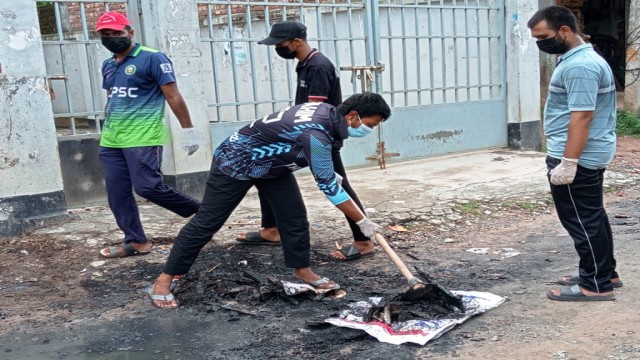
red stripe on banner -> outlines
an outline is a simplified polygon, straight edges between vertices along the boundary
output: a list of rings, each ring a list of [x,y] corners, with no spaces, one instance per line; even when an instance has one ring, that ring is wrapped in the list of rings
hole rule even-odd
[[[414,330],[396,331],[388,324],[384,322],[378,321],[368,322],[350,321],[352,320],[340,319],[343,321],[359,324],[373,325],[380,326],[391,335],[419,335],[426,336],[430,334],[420,330]]]

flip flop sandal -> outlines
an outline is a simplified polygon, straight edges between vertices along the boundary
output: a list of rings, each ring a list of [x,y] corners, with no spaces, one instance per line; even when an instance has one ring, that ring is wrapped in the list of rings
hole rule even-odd
[[[579,275],[575,274],[570,276],[565,276],[561,278],[557,281],[558,284],[563,285],[572,286],[570,285],[580,284],[581,280]],[[612,282],[612,287],[615,288],[620,288],[624,286],[624,284],[621,280],[617,282]]]
[[[236,241],[243,244],[252,245],[274,245],[278,246],[281,245],[281,241],[271,241],[266,239],[261,236],[259,232],[249,232],[245,234],[245,238],[243,239],[236,238]]]
[[[322,285],[331,282],[329,281],[332,281],[325,277],[315,281],[307,281],[303,279],[299,278],[301,280],[319,290],[333,290],[340,289],[340,285],[336,283],[335,286],[331,287],[319,287]]]
[[[172,278],[170,286],[170,290],[172,293],[177,286],[178,282],[178,281],[182,279],[183,275],[176,275]]]
[[[330,260],[340,262],[355,260],[360,258],[373,256],[376,252],[375,250],[365,254],[363,254],[352,244],[345,246],[341,246],[336,243],[336,250],[340,251],[345,257],[344,259],[333,257],[330,252],[327,256]]]
[[[563,301],[573,301],[577,302],[596,301],[608,301],[615,300],[615,294],[592,296],[588,296],[583,293],[578,285],[574,285],[561,288],[560,294],[556,295],[550,291],[546,294],[548,298],[552,300]]]
[[[109,251],[109,256],[106,256],[100,252],[101,255],[106,258],[118,258],[131,256],[148,255],[151,251],[147,251],[143,252],[136,250],[130,243],[126,243],[122,246],[110,246],[107,248]],[[118,251],[120,247],[124,250],[124,254],[120,254]]]
[[[176,309],[179,305],[179,304],[176,300],[176,306],[171,306],[165,307],[159,306],[154,303],[154,301],[173,301],[175,298],[173,294],[171,293],[167,295],[156,295],[152,293],[153,289],[152,285],[147,292],[148,295],[152,301],[151,300],[152,305],[158,308],[163,309]]]

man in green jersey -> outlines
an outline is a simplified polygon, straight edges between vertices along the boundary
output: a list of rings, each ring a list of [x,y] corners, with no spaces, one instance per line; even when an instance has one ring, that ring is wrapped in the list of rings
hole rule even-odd
[[[96,31],[100,33],[102,44],[114,55],[104,62],[102,67],[103,87],[107,92],[106,120],[102,133],[99,156],[104,168],[108,202],[118,225],[125,235],[123,245],[104,248],[100,252],[103,257],[112,258],[146,254],[150,252],[151,245],[144,233],[132,187],[138,195],[183,217],[188,217],[196,213],[200,205],[198,201],[163,183],[161,172],[162,149],[165,139],[164,112],[166,100],[183,128],[183,147],[189,156],[198,149],[198,133],[194,130],[186,103],[178,90],[172,63],[163,53],[132,42],[134,33],[126,16],[115,12],[106,12],[97,20]]]

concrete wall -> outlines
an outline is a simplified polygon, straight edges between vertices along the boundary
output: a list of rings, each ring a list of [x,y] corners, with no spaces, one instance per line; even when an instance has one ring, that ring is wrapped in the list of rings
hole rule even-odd
[[[624,93],[624,108],[640,114],[640,79],[633,80],[637,77],[633,72],[627,70],[625,81],[626,85]],[[640,28],[640,0],[630,0],[628,19],[628,33],[635,29],[635,36],[638,36],[638,32]],[[640,44],[639,43],[631,44],[627,50],[627,58],[626,69],[636,69],[640,69]],[[636,75],[638,70],[635,70]]]
[[[46,72],[35,2],[31,0],[14,0],[0,2],[0,182],[0,236],[14,235],[29,229],[35,225],[65,217],[66,209],[63,191],[61,172],[51,105],[45,79]]]
[[[539,51],[527,26],[528,19],[538,10],[537,0],[520,1],[512,0],[506,0],[506,27],[507,55],[506,59],[508,139],[509,147],[516,149],[529,150],[541,150],[541,129]]]
[[[168,183],[177,185],[184,191],[198,198],[203,195],[205,185],[203,180],[207,175],[211,165],[212,149],[209,133],[209,121],[206,110],[206,83],[209,78],[203,59],[203,53],[198,33],[192,30],[199,28],[196,0],[170,0],[166,1],[142,0],[140,4],[142,13],[141,24],[145,45],[160,50],[171,58],[177,78],[177,83],[181,93],[186,100],[194,127],[200,130],[204,135],[205,142],[195,154],[188,156],[181,148],[180,138],[181,130],[180,124],[167,105],[167,125],[173,140],[164,149],[162,170]]]
[[[58,145],[62,172],[65,197],[69,207],[86,206],[90,204],[102,202],[106,199],[107,194],[106,192],[103,168],[98,156],[100,138],[89,136],[88,137],[72,138],[68,137],[58,141]]]

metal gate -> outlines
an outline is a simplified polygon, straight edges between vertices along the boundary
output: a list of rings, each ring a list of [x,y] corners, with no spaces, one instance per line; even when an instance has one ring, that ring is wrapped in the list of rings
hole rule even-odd
[[[378,139],[350,139],[342,156],[347,165],[365,165],[384,160],[384,153],[404,160],[439,154],[506,145],[507,141],[505,86],[504,0],[298,0],[278,1],[202,0],[198,3],[204,53],[209,60],[212,88],[208,90],[213,142],[217,144],[247,120],[255,119],[292,103],[295,90],[295,63],[277,58],[272,47],[258,45],[257,41],[265,37],[274,21],[295,20],[307,24],[310,43],[328,56],[340,70],[344,97],[369,87],[384,96],[393,108],[392,120],[380,127]]]
[[[372,37],[373,18],[367,14],[368,9],[364,0],[291,0],[269,1],[221,0],[198,0],[200,22],[203,27],[201,31],[202,48],[206,63],[210,64],[211,87],[208,91],[209,118],[212,124],[212,136],[214,145],[219,143],[235,129],[244,124],[246,120],[253,120],[292,104],[295,93],[295,62],[282,60],[275,54],[273,46],[258,45],[257,42],[267,36],[273,23],[285,20],[294,20],[302,22],[308,27],[308,41],[333,60],[337,67],[359,64],[363,65],[372,63],[374,55],[367,39]],[[344,96],[361,91],[349,72],[343,72],[341,78]]]
[[[379,3],[380,36],[376,38],[376,60],[388,65],[386,71],[378,75],[377,79],[382,83],[381,90],[394,109],[392,122],[382,128],[381,137],[389,150],[400,154],[400,159],[409,159],[440,154],[507,145],[507,129],[505,91],[505,46],[504,1],[489,0],[463,1],[420,1],[411,3],[385,0]]]
[[[295,62],[280,59],[270,47],[256,44],[269,33],[272,23],[284,20],[297,20],[307,24],[310,43],[332,59],[340,71],[344,98],[368,88],[383,95],[394,109],[391,120],[379,127],[378,138],[350,139],[342,153],[346,166],[369,165],[384,161],[384,155],[396,155],[395,160],[404,160],[439,154],[507,145],[507,130],[505,96],[505,28],[504,0],[196,0],[197,9],[186,9],[197,13],[199,21],[200,45],[203,67],[194,81],[203,88],[207,100],[212,140],[215,147],[236,128],[293,103],[295,88]],[[153,5],[152,0],[68,0],[36,1],[40,15],[40,25],[58,136],[65,194],[69,206],[105,200],[102,168],[98,161],[97,152],[106,94],[101,88],[100,63],[110,55],[92,29],[97,18],[103,11],[112,10],[126,13],[136,31],[136,40],[144,42],[142,35],[153,27],[141,28],[140,4]]]
[[[111,55],[100,43],[99,35],[93,29],[97,17],[107,10],[116,11],[128,14],[131,19],[132,25],[138,35],[137,17],[129,14],[136,14],[129,4],[129,0],[108,0],[99,2],[88,0],[73,1],[69,0],[58,0],[54,1],[37,1],[40,25],[46,61],[48,85],[50,90],[55,119],[59,138],[88,136],[100,134],[100,122],[104,116],[103,110],[106,100],[106,93],[101,87],[100,63]]]

